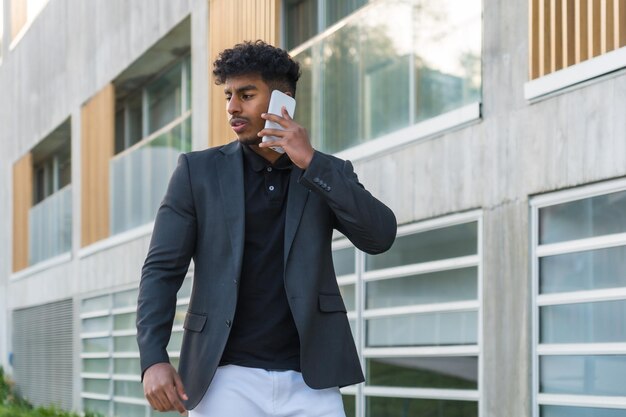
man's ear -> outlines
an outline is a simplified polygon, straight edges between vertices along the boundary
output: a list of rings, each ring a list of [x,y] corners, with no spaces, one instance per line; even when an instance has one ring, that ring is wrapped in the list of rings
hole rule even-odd
[[[293,98],[293,93],[290,91],[286,91],[283,93]]]

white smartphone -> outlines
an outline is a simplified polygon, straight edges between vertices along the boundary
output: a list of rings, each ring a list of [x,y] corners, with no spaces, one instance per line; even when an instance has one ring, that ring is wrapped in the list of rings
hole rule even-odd
[[[273,90],[271,94],[269,106],[267,113],[274,114],[282,117],[281,107],[285,107],[290,117],[294,117],[296,102],[294,98],[277,90]],[[264,128],[284,130],[279,124],[268,120],[266,120]],[[270,142],[279,139],[274,136],[264,136],[261,142]],[[283,148],[279,146],[275,146],[270,148],[279,153],[283,153],[285,152]]]

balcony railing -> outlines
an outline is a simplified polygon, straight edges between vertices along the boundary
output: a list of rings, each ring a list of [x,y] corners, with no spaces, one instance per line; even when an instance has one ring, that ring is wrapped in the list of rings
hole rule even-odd
[[[45,199],[31,208],[29,212],[29,264],[32,265],[42,261],[64,253],[71,250],[72,220],[72,192],[70,184]]]
[[[116,234],[142,225],[151,222],[154,218],[159,205],[165,193],[171,174],[176,166],[178,157],[181,152],[187,152],[191,150],[191,112],[189,111],[166,126],[130,148],[112,158],[110,165],[110,215],[111,235]]]

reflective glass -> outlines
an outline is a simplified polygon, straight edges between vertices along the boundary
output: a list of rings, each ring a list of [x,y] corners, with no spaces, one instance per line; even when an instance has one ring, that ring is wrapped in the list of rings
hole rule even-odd
[[[118,314],[113,316],[114,324],[114,330],[132,330],[136,328],[136,313],[132,313]]]
[[[477,222],[472,222],[398,237],[389,251],[379,255],[366,255],[366,271],[379,269],[458,257],[477,254]]]
[[[141,382],[133,381],[114,381],[114,395],[117,396],[127,397],[144,398],[144,394],[143,387]]]
[[[349,324],[353,338],[355,337],[356,333],[356,319],[352,319],[354,320],[349,320]]]
[[[113,296],[113,304],[114,308],[134,307],[137,303],[138,289],[134,289],[116,293]]]
[[[190,297],[192,289],[192,278],[190,277],[186,277],[182,285],[177,294],[177,298],[180,299],[186,298]]]
[[[623,380],[626,373],[626,356],[620,355],[597,355],[595,356],[546,356],[540,357],[540,392],[544,393],[610,396],[626,396],[626,385]]]
[[[180,305],[176,307],[176,311],[175,313],[173,326],[182,326],[184,322],[186,315],[188,306],[186,305]]]
[[[406,277],[371,281],[366,283],[366,309],[377,308],[460,301],[477,299],[477,267],[450,270],[432,273],[415,275]]]
[[[452,389],[478,389],[478,357],[397,357],[399,358],[366,359],[366,381],[367,385],[382,386]]]
[[[109,395],[110,389],[110,380],[106,379],[83,379],[83,392],[102,394]]]
[[[140,362],[139,358],[116,358],[113,360],[114,364],[114,374],[137,375],[141,375],[141,369]]]
[[[145,417],[146,413],[146,406],[133,404],[128,404],[116,402],[114,404],[114,417]]]
[[[544,257],[539,259],[539,271],[540,293],[548,293],[565,292],[609,288],[626,287],[626,246],[608,248]]]
[[[355,310],[356,306],[355,295],[355,284],[348,285],[340,286],[340,291],[344,301],[347,311],[351,311]]]
[[[67,185],[66,187],[53,193],[44,200],[29,209],[28,215],[29,217],[29,266],[42,261],[67,252],[71,251],[72,215],[72,185]]]
[[[81,309],[81,313],[87,313],[97,311],[106,310],[110,309],[111,305],[111,296],[107,295],[97,297],[85,299],[82,302]]]
[[[109,352],[110,338],[106,337],[102,338],[92,338],[82,339],[82,353],[96,353]]]
[[[147,89],[148,97],[148,105],[149,135],[171,122],[182,114],[181,88],[182,78],[182,65],[179,63],[162,76],[148,85]]]
[[[113,338],[114,344],[114,350],[116,353],[125,352],[138,352],[138,347],[136,339],[136,336],[119,336]]]
[[[177,357],[170,357],[170,362],[175,369],[178,369],[179,365],[179,358]]]
[[[435,2],[420,0],[391,0],[371,2],[365,0],[325,1],[323,21],[317,20],[314,1],[289,2],[287,6],[286,31],[288,48],[292,48],[313,36],[315,25],[325,27],[345,18],[340,26],[315,39],[303,49],[293,55],[297,60],[307,63],[306,73],[311,75],[314,94],[298,98],[298,111],[306,114],[304,127],[310,128],[320,126],[319,131],[311,132],[311,138],[316,148],[332,153],[340,151],[481,100],[482,25],[480,0],[443,0]],[[353,12],[364,6],[357,14]]]
[[[108,358],[103,359],[82,359],[82,371],[86,373],[109,373],[109,364],[110,362]]]
[[[110,331],[110,316],[104,316],[102,317],[98,317],[83,319],[82,322],[82,332],[84,333]]]
[[[355,247],[349,247],[347,248],[334,250],[332,253],[334,267],[336,276],[341,276],[355,273]]]
[[[107,401],[83,398],[83,411],[89,411],[102,414],[104,416],[109,416],[109,402]]]
[[[602,408],[573,407],[563,406],[549,406],[545,405],[540,407],[540,417],[626,417],[626,410]]]
[[[543,208],[539,210],[539,238],[540,244],[545,244],[626,232],[626,191],[612,193]]]
[[[595,302],[548,306],[540,308],[541,333],[540,338],[540,343],[599,343],[626,342],[626,318],[626,300]]]
[[[373,417],[425,416],[432,417],[478,417],[478,403],[473,401],[433,400],[402,398],[372,397],[368,396],[366,399],[366,417]]]
[[[345,417],[356,417],[356,397],[353,395],[342,395],[343,405],[344,405]]]
[[[472,344],[477,343],[477,312],[448,312],[417,314],[371,319],[366,321],[366,346],[371,347],[416,346],[424,346],[431,345],[438,346]]]
[[[168,352],[179,352],[181,348],[182,344],[183,333],[179,331],[174,331],[176,332],[172,332],[171,337],[169,343],[167,347]]]

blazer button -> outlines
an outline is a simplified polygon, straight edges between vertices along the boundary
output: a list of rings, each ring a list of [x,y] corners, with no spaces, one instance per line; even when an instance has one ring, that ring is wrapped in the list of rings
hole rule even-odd
[[[231,320],[226,320],[226,325],[229,327],[231,327],[232,323]]]
[[[326,191],[330,192],[331,191],[331,187],[329,186],[327,186],[326,189]]]
[[[320,183],[320,179],[317,177],[316,176],[313,180],[313,182],[318,184]]]

